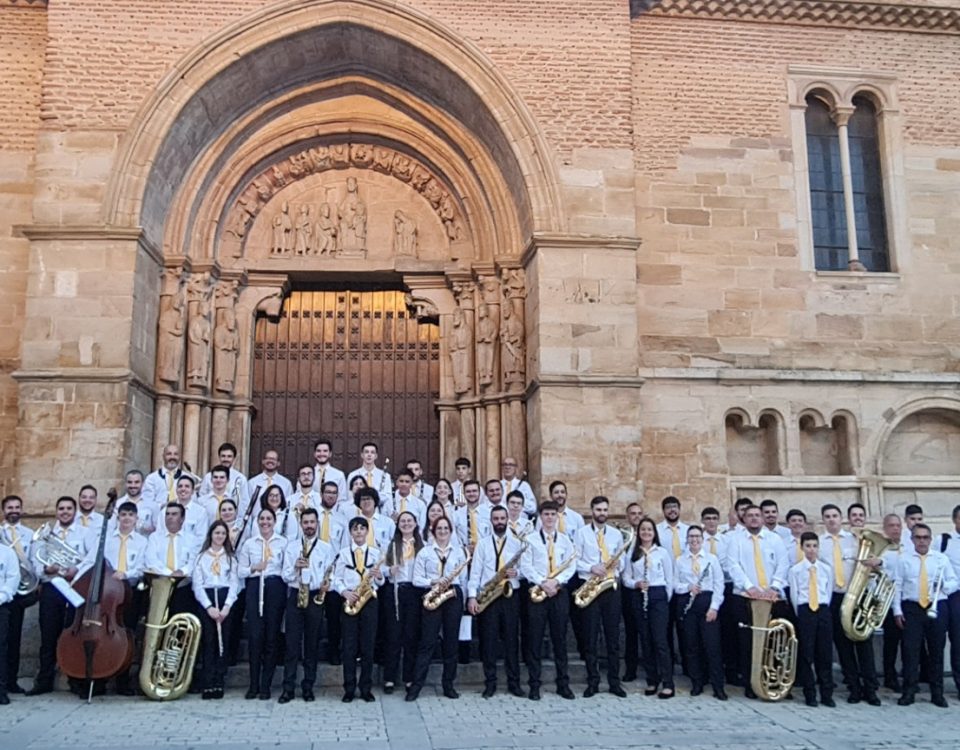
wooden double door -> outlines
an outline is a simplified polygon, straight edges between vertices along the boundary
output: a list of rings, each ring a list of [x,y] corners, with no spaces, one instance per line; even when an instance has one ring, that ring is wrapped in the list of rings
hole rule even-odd
[[[251,473],[259,472],[258,463],[264,451],[273,448],[280,452],[283,473],[294,479],[298,464],[313,462],[313,444],[321,436],[334,441],[334,464],[347,472],[360,465],[360,445],[369,440],[379,444],[380,462],[389,457],[392,475],[410,458],[420,459],[428,478],[435,479],[439,471],[439,419],[434,402],[439,398],[440,366],[439,325],[420,322],[406,306],[403,290],[376,288],[329,289],[311,288],[292,292],[285,302],[279,319],[260,318],[256,326],[253,375],[253,402],[255,409],[251,434]]]

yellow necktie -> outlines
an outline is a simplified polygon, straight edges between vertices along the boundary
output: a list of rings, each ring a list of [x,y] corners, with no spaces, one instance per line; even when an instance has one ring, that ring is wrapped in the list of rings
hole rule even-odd
[[[215,576],[221,576],[221,559],[222,553],[216,553],[210,550],[210,555],[212,556],[213,560],[211,564],[211,573]]]
[[[81,524],[85,527],[89,527],[89,516],[83,515],[81,515]]]
[[[711,554],[715,555],[717,554],[716,539],[711,537],[708,541],[709,543],[709,550]]]
[[[929,607],[931,603],[930,597],[928,576],[926,564],[926,555],[921,555],[920,560],[919,577],[918,586],[919,590],[918,601],[921,607],[925,609]]]
[[[835,535],[831,535],[833,543],[833,559],[835,583],[838,589],[845,587],[845,579],[843,573],[843,568],[842,553],[840,545],[840,537]]]
[[[266,485],[268,489],[273,485],[273,481],[271,476],[267,474],[267,483]]]
[[[366,541],[368,546],[375,546],[374,531],[374,524],[371,518],[368,526],[367,539]]]
[[[758,535],[751,535],[751,540],[753,544],[754,552],[754,562],[757,574],[758,582],[758,586],[762,589],[768,588],[768,581],[761,552],[760,541]]]
[[[558,528],[561,533],[566,533],[566,521],[564,513],[560,513],[559,516]]]
[[[177,569],[176,563],[175,542],[175,535],[171,533],[168,537],[168,543],[166,557],[166,565],[169,570],[173,571]]]
[[[799,538],[796,542],[796,557],[795,562],[799,562],[803,559],[803,555],[802,546]]]
[[[7,526],[12,547],[17,554],[18,558],[23,559],[25,555],[16,526],[8,525]]]
[[[302,493],[301,500],[302,505],[304,509],[311,507],[310,504],[310,496],[309,492],[307,493]]]
[[[599,530],[597,533],[597,542],[600,553],[601,563],[605,565],[609,561],[610,557],[609,552],[607,547],[603,530]],[[613,571],[610,571],[607,576],[608,578],[613,576]]]
[[[401,513],[406,512],[406,509],[407,501],[406,497],[401,497],[401,501],[400,510]]]
[[[219,496],[215,495],[215,498],[217,502],[216,520],[221,520],[221,506],[224,499],[223,496]]]
[[[324,479],[325,477],[326,467],[321,469],[321,471],[318,480],[318,489],[322,494]]]
[[[356,548],[354,552],[355,567],[357,572],[362,575],[365,571],[365,556],[363,548]]]
[[[272,559],[273,555],[271,546],[267,540],[262,540],[262,561],[268,561]]]
[[[168,471],[166,477],[166,481],[168,493],[168,502],[174,502],[176,498],[173,473]]]
[[[118,553],[118,562],[117,571],[124,574],[127,574],[127,545],[128,535],[120,535],[120,541]]]
[[[370,487],[374,486],[373,485],[373,472],[371,471],[367,471],[366,473],[366,477],[367,485]]]
[[[502,570],[504,562],[502,559],[502,553],[506,540],[506,536],[498,542],[495,539],[496,559],[496,569],[498,573],[501,569]]]
[[[698,556],[692,556],[692,565],[693,573],[695,577],[699,577],[701,570]]]
[[[672,536],[673,534],[672,545],[672,550],[675,559],[679,557],[682,553],[681,543],[678,528],[671,526]]]
[[[555,558],[554,539],[553,535],[549,535],[547,542],[548,566],[548,578],[553,576],[555,569]]]
[[[816,612],[819,607],[819,598],[818,589],[817,570],[815,566],[811,566],[809,574],[809,580],[808,603],[810,610]]]
[[[60,531],[60,538],[62,541],[66,541],[67,537],[67,529],[65,528],[61,528]]]
[[[413,540],[403,540],[403,560],[406,561],[413,560],[415,556],[415,546]]]
[[[321,540],[325,542],[329,542],[330,530],[330,510],[323,510],[323,517],[321,525],[320,536]]]
[[[478,540],[477,517],[477,512],[474,508],[469,511],[469,531],[468,536],[470,545],[476,545]]]

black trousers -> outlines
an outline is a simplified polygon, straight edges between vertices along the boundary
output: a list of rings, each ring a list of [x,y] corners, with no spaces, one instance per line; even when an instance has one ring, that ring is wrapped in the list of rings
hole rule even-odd
[[[341,642],[342,638],[341,627],[341,617],[343,605],[343,600],[340,594],[330,589],[326,595],[324,604],[326,627],[326,640],[327,646],[326,653],[328,661],[333,664],[339,663],[341,655]]]
[[[488,606],[477,618],[480,631],[480,648],[486,687],[495,687],[497,682],[497,666],[498,646],[502,643],[505,668],[509,687],[519,687],[520,681],[519,658],[519,631],[520,591],[518,588],[509,598],[501,597]]]
[[[128,606],[123,609],[123,624],[130,632],[134,640],[134,661],[141,660],[143,652],[142,635],[139,631],[139,621],[146,616],[149,604],[149,589],[142,590],[128,580],[124,580],[124,584],[130,593]],[[131,666],[115,676],[116,684],[118,689],[124,689],[130,687],[131,676],[130,678]]]
[[[876,671],[872,637],[863,642],[856,642],[849,639],[843,629],[841,622],[841,607],[844,594],[835,592],[832,597],[830,609],[833,617],[833,639],[837,652],[845,684],[852,695],[875,694],[879,686]]]
[[[237,620],[235,611],[231,606],[231,611],[220,627],[224,648],[223,654],[220,653],[220,639],[217,632],[217,625],[204,611],[199,614],[201,625],[203,676],[201,683],[202,689],[224,688],[228,659],[228,646],[234,629],[233,625]],[[215,605],[219,604],[218,608],[222,608],[228,594],[229,588],[206,588],[206,594]]]
[[[950,595],[947,601],[947,608],[949,613],[948,622],[948,626],[950,641],[950,652],[951,670],[955,685],[960,692],[960,590]]]
[[[278,575],[267,577],[264,582],[264,602],[263,617],[259,617],[259,576],[252,576],[246,580],[246,591],[248,642],[250,657],[250,689],[262,693],[269,693],[277,665],[278,637],[283,619],[287,586]]]
[[[635,615],[635,605],[633,599],[640,593],[633,589],[621,587],[621,607],[624,626],[624,653],[625,675],[635,679],[639,664],[639,635]]]
[[[9,637],[12,602],[0,605],[0,643],[7,642]],[[7,696],[9,684],[7,659],[0,659],[0,696]]]
[[[422,609],[421,618],[421,626],[414,673],[414,687],[422,688],[426,680],[438,636],[442,638],[442,659],[443,663],[442,684],[444,688],[452,687],[456,678],[460,621],[463,614],[463,597],[460,588],[456,587],[456,594],[435,610]],[[426,593],[427,589],[417,589],[420,596]]]
[[[379,614],[379,598],[370,598],[358,614],[351,616],[341,610],[341,617],[343,685],[345,694],[354,694],[358,686],[357,673],[357,661],[358,655],[360,662],[359,688],[361,695],[370,692],[372,685],[374,654]]]
[[[57,590],[49,583],[43,583],[40,588],[39,597],[39,627],[41,640],[39,652],[39,666],[34,687],[52,688],[55,680],[57,642],[64,628],[73,621],[75,610]]]
[[[721,646],[721,631],[719,617],[712,622],[707,622],[706,617],[710,607],[713,592],[703,591],[695,597],[689,610],[683,614],[690,601],[690,594],[685,594],[675,597],[677,610],[680,619],[687,656],[686,660],[693,685],[702,686],[708,682],[716,692],[724,688],[724,673]]]
[[[896,623],[891,607],[883,623],[883,640],[882,653],[884,682],[891,682],[898,678],[897,664],[897,658],[900,651],[902,639],[902,632]]]
[[[931,696],[936,697],[943,695],[943,652],[946,640],[948,610],[947,601],[941,601],[936,604],[939,617],[933,618],[928,616],[927,610],[922,609],[917,602],[904,600],[902,606],[905,622],[903,633],[903,651],[904,695],[914,695],[917,691],[920,679],[921,649],[925,644],[929,660],[928,672]]]
[[[10,685],[16,684],[18,680],[21,657],[21,646],[24,617],[26,609],[36,604],[39,595],[35,591],[24,596],[16,595],[10,603],[9,628],[7,642],[7,672]]]
[[[821,701],[832,697],[834,686],[832,677],[834,617],[829,606],[821,606],[815,613],[805,603],[796,612],[796,622],[798,645],[797,677],[806,699],[815,699],[818,685]]]
[[[548,626],[556,673],[556,682],[558,690],[569,686],[568,658],[566,640],[569,611],[569,596],[562,586],[556,595],[548,598],[541,603],[528,602],[528,628],[530,639],[530,654],[527,663],[530,689],[539,689],[541,682],[544,636]]]
[[[724,582],[724,600],[720,607],[719,616],[721,631],[721,647],[727,682],[741,685],[744,677],[741,671],[741,663],[739,657],[740,630],[738,624],[741,611],[739,607],[739,597],[733,594],[733,586],[731,582]]]
[[[385,623],[385,630],[381,639],[385,645],[384,683],[396,683],[399,673],[404,684],[413,683],[420,628],[422,607],[421,592],[410,583],[387,583],[380,590],[381,607],[387,611],[387,618],[381,618],[381,624]]]
[[[638,591],[634,600],[635,614],[640,640],[647,685],[652,687],[662,684],[665,689],[674,689],[673,672],[673,661],[670,650],[671,631],[669,627],[671,606],[667,598],[666,588],[662,586],[649,587],[646,611],[644,609],[642,592]]]
[[[573,600],[574,594],[583,582],[577,575],[573,575],[566,585],[568,601],[568,608],[571,626],[575,639],[578,652],[584,660],[586,657],[586,643],[584,610],[576,606]]]
[[[608,685],[612,688],[620,685],[619,666],[619,649],[621,610],[621,594],[614,590],[607,590],[602,593],[588,606],[582,610],[586,651],[585,656],[588,687],[598,688],[600,677],[598,656],[599,640],[601,629],[606,643]]]
[[[246,593],[245,587],[239,591],[236,601],[231,609],[231,616],[234,622],[230,635],[229,642],[226,646],[228,666],[237,664],[239,654],[241,641],[245,631]]]
[[[303,666],[303,677],[300,689],[307,690],[312,689],[316,682],[320,634],[324,615],[323,607],[314,603],[313,599],[319,593],[319,589],[309,592],[307,607],[302,609],[297,606],[298,589],[288,586],[285,619],[285,654],[283,684],[283,690],[291,693],[295,690],[298,665],[302,658]]]

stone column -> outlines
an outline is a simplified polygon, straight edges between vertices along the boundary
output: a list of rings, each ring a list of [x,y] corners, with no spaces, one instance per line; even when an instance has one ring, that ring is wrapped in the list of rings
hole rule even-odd
[[[154,425],[152,455],[152,466],[160,466],[162,462],[162,453],[165,446],[170,440],[172,417],[172,398],[168,395],[159,395],[156,401],[154,413]]]
[[[194,471],[199,473],[201,469],[201,399],[189,396],[184,408],[184,422],[181,452],[182,460],[190,464]]]

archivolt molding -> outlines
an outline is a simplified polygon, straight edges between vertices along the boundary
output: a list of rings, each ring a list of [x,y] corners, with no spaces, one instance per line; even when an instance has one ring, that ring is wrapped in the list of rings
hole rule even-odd
[[[960,35],[960,9],[885,2],[853,2],[830,0],[696,0],[631,0],[631,17],[635,18],[645,15],[655,17],[681,17],[702,19],[775,23],[798,25],[828,26]]]

